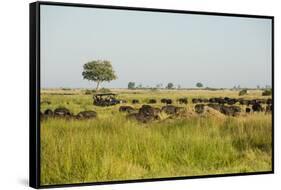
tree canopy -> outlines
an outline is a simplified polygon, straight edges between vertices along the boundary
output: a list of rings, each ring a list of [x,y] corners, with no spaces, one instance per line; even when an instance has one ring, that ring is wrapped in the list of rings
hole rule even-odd
[[[128,85],[128,89],[134,89],[135,87],[135,82],[129,82]]]
[[[171,83],[168,83],[166,88],[168,89],[172,89],[174,85],[172,84],[174,83],[169,82]]]
[[[201,82],[197,82],[199,83],[196,83],[196,87],[200,88],[204,86],[203,85]]]
[[[117,77],[110,62],[111,61],[103,60],[94,60],[83,65],[83,67],[84,71],[82,73],[83,79],[87,79],[87,80],[96,82],[97,84],[96,89],[97,91],[101,82],[109,82],[113,80],[117,79]]]

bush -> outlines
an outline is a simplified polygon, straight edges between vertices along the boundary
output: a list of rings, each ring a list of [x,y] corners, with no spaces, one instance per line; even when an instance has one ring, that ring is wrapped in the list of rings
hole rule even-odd
[[[156,88],[151,88],[150,91],[155,92],[160,91]]]
[[[99,91],[99,92],[104,93],[110,93],[112,91],[109,89],[105,88],[101,88]]]
[[[86,91],[85,89],[85,95],[90,95],[96,92],[95,90],[91,90],[87,89]]]
[[[272,89],[267,89],[262,92],[262,96],[271,96],[272,94]]]
[[[135,82],[129,82],[128,85],[128,89],[135,89]]]
[[[217,88],[205,87],[205,90],[213,91],[217,91],[218,89]]]
[[[244,90],[239,91],[239,96],[242,96],[248,94],[248,91],[246,89],[242,89]]]
[[[71,90],[71,88],[61,88],[62,90],[67,91]]]

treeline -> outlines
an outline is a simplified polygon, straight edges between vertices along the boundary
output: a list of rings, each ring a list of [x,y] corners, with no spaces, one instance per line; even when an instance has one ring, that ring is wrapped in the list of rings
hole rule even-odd
[[[129,82],[128,85],[128,89],[188,89],[186,88],[182,88],[181,85],[177,84],[176,86],[174,83],[170,82],[165,85],[161,84],[163,83],[158,84],[153,87],[149,86],[148,85],[144,86],[141,84],[136,85],[136,83],[134,82]],[[204,87],[202,83],[201,82],[197,82],[195,86],[198,88],[202,88]]]
[[[179,85],[175,85],[171,82],[167,83],[166,85],[160,84],[158,84],[152,87],[147,85],[145,86],[144,86],[141,84],[137,84],[134,82],[129,82],[128,85],[128,89],[150,89],[154,90],[161,89],[168,89],[187,90],[199,89],[208,90],[224,90],[228,89],[229,90],[240,91],[240,93],[238,94],[244,95],[248,93],[248,90],[262,90],[264,91],[264,95],[271,95],[272,93],[272,89],[270,85],[266,85],[265,87],[262,87],[258,85],[257,86],[256,88],[244,88],[239,85],[235,86],[231,88],[220,88],[208,87],[204,87],[203,83],[199,82],[196,83],[194,88],[186,88],[182,87],[178,84]]]

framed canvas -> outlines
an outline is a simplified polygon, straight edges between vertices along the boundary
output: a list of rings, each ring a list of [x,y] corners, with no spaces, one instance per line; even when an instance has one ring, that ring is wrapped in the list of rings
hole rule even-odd
[[[30,187],[38,188],[153,181],[260,174],[274,173],[274,16],[268,16],[175,10],[48,2],[35,2],[30,4]]]

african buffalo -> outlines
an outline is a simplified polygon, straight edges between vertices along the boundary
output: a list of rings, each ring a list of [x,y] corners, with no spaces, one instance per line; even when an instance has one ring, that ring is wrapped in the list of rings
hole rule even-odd
[[[61,117],[62,116],[71,116],[72,115],[68,109],[66,108],[62,108],[64,107],[60,108],[56,108],[54,111],[54,115],[57,116]]]
[[[172,99],[163,98],[162,100],[161,98],[161,103],[172,104]]]
[[[178,114],[184,110],[184,109],[183,107],[179,107],[171,105],[166,105],[167,106],[163,106],[161,109],[161,111],[165,112],[166,114],[173,115]]]
[[[134,99],[132,100],[132,104],[136,104],[140,102],[138,101],[140,100]]]
[[[266,112],[272,112],[272,105],[267,105],[266,108]]]
[[[120,106],[119,108],[119,112],[126,112],[131,113],[135,112],[135,109],[133,107],[129,106]]]
[[[153,108],[152,106],[148,105],[144,105],[139,109],[139,113],[143,114],[147,116],[155,116],[159,114],[160,113],[160,109],[158,108]]]
[[[232,105],[236,104],[237,100],[238,99],[232,98],[228,98],[226,99],[225,97],[226,104],[231,105]]]
[[[254,103],[252,106],[253,113],[254,112],[259,112],[263,111],[263,108],[260,103]]]
[[[240,111],[241,113],[241,108],[237,106],[222,106],[221,109],[221,113],[226,114],[224,115],[236,116]]]
[[[139,112],[137,113],[133,113],[128,115],[127,117],[130,118],[134,118],[141,122],[145,123],[149,121],[156,120],[154,119],[159,119],[159,117],[160,109],[158,108],[153,108],[152,106],[148,105],[143,105],[139,110]]]
[[[186,98],[180,98],[177,100],[179,103],[180,104],[188,104],[188,99]]]
[[[204,106],[206,105],[202,104],[196,104],[194,108],[196,113],[199,113],[200,114],[204,112]]]
[[[150,104],[154,104],[157,103],[156,99],[149,99],[148,103]]]
[[[44,111],[44,115],[49,116],[53,116],[54,113],[53,112],[51,109],[47,109]]]
[[[240,112],[241,112],[241,108],[237,106],[228,106],[220,104],[208,104],[207,106],[212,108],[226,115],[235,116]]]
[[[83,112],[79,112],[76,116],[77,119],[88,119],[97,117],[97,113],[94,111],[81,111]]]

